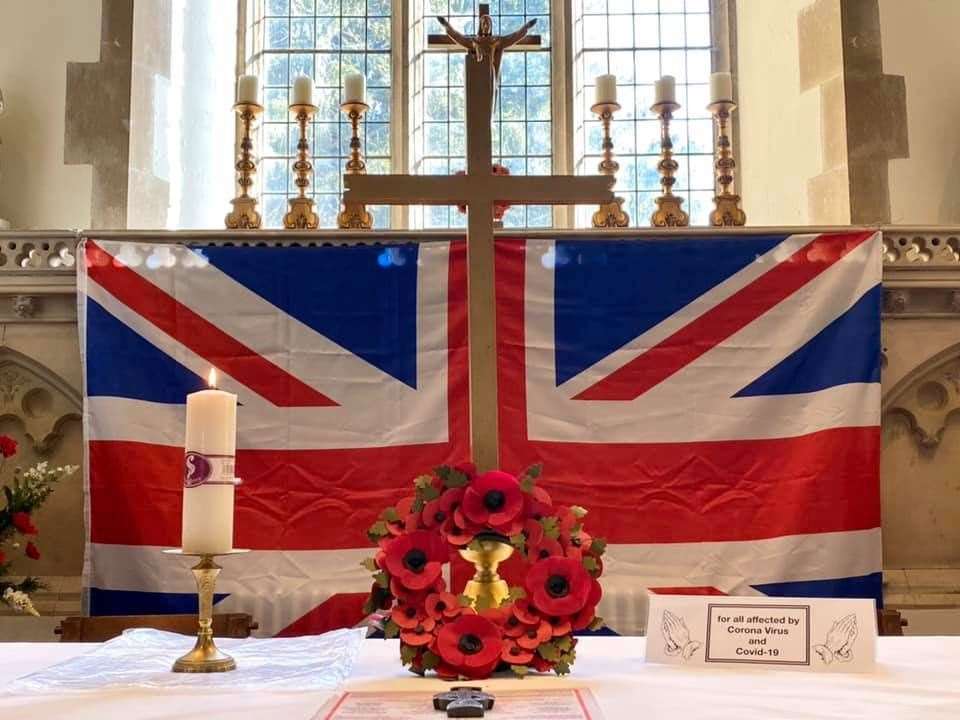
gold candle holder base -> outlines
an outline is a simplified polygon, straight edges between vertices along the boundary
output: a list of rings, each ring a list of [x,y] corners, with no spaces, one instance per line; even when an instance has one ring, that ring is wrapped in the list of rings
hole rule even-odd
[[[191,569],[196,581],[198,590],[198,635],[194,648],[175,661],[172,672],[205,673],[230,671],[236,669],[236,662],[232,657],[218,649],[215,643],[212,630],[214,589],[221,567],[215,563],[214,558],[223,555],[234,555],[250,552],[245,549],[234,549],[228,553],[206,554],[185,552],[180,548],[163,550],[164,554],[197,557],[201,560]]]
[[[659,116],[661,123],[661,158],[657,166],[661,179],[662,194],[655,201],[657,208],[651,216],[651,224],[655,227],[689,227],[689,215],[682,209],[683,199],[673,194],[672,189],[676,181],[675,174],[680,167],[672,154],[673,145],[670,136],[670,123],[674,113],[681,106],[675,102],[660,102],[653,105],[650,109]]]
[[[293,169],[296,176],[295,183],[299,190],[299,196],[289,200],[290,209],[284,216],[284,229],[310,230],[319,228],[319,217],[314,209],[314,201],[306,194],[310,184],[310,176],[313,170],[309,157],[309,144],[307,138],[307,125],[318,110],[317,106],[310,104],[291,104],[288,109],[298,123],[300,130],[300,136],[297,147],[298,156],[293,165]]]
[[[265,109],[261,105],[254,103],[236,103],[233,109],[240,118],[243,129],[238,160],[235,166],[238,176],[237,182],[240,188],[240,194],[232,200],[233,210],[225,216],[225,225],[227,229],[257,229],[261,227],[262,219],[257,209],[257,200],[249,195],[257,168],[253,153],[253,145],[251,132],[257,117]]]
[[[728,128],[730,118],[737,105],[732,101],[717,101],[709,104],[708,109],[714,117],[717,135],[715,166],[716,181],[720,191],[714,198],[715,209],[710,213],[709,219],[712,226],[720,227],[729,226],[745,226],[747,216],[740,206],[741,197],[733,192],[734,176],[736,165],[732,150],[732,145]]]
[[[352,134],[350,142],[351,156],[346,165],[346,175],[366,175],[366,167],[361,150],[362,146],[359,134],[359,123],[363,116],[369,109],[369,105],[359,101],[349,101],[341,104],[341,109],[351,122]],[[338,228],[343,229],[362,229],[366,230],[374,228],[372,215],[366,208],[365,203],[351,202],[343,202],[342,210],[338,215]]]
[[[603,153],[603,158],[598,167],[600,174],[615,177],[619,169],[619,165],[614,158],[611,125],[614,114],[622,108],[617,102],[595,103],[590,110],[599,117],[602,123],[604,136],[602,145]],[[624,199],[616,196],[612,202],[600,204],[599,208],[592,216],[592,226],[596,228],[612,227],[616,228],[629,226],[629,216],[622,208]]]
[[[459,550],[460,556],[474,565],[476,570],[475,576],[466,585],[464,593],[470,599],[473,608],[497,608],[509,598],[509,586],[497,573],[498,565],[512,555],[514,548],[506,539],[499,536],[490,535],[476,538],[479,550],[473,550],[468,547]]]

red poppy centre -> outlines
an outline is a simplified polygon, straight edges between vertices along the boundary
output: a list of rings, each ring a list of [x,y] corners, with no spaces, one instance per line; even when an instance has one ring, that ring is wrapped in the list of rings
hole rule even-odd
[[[546,585],[547,591],[552,598],[561,598],[567,596],[569,593],[569,584],[567,578],[561,575],[553,575],[548,578]]]
[[[485,493],[483,501],[485,508],[492,513],[502,509],[506,501],[506,496],[501,490],[491,490]]]
[[[471,634],[466,634],[460,637],[458,644],[458,649],[466,655],[470,655],[475,654],[483,648],[483,642],[477,635]]]
[[[406,553],[403,559],[403,563],[406,568],[412,572],[417,573],[422,572],[427,563],[427,557],[425,552],[418,548],[414,548]]]

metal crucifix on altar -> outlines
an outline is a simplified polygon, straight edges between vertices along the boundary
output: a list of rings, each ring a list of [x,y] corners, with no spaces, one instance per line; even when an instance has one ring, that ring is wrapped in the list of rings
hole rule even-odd
[[[488,3],[480,3],[477,35],[467,36],[454,31],[444,18],[437,18],[448,34],[429,36],[429,47],[450,50],[462,48],[468,51],[465,61],[466,95],[466,174],[457,176],[345,175],[344,202],[402,205],[463,205],[468,207],[467,234],[470,370],[471,445],[474,462],[481,471],[496,468],[498,459],[498,406],[496,352],[494,255],[494,203],[501,202],[516,204],[588,204],[613,202],[613,178],[606,176],[498,176],[493,174],[491,120],[500,64],[504,50],[539,46],[539,37],[527,35],[535,20],[509,35],[494,36]]]

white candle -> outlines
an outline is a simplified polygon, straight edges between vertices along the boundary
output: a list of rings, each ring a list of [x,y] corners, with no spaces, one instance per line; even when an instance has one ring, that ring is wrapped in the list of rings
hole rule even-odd
[[[711,102],[733,101],[733,91],[732,74],[728,72],[716,72],[711,75],[710,80]]]
[[[617,103],[617,80],[615,75],[611,74],[605,74],[597,77],[595,81],[596,85],[595,104],[602,104]]]
[[[300,75],[295,78],[293,88],[293,100],[292,104],[299,105],[313,105],[313,81],[311,77],[304,75]]]
[[[665,75],[655,82],[655,97],[654,104],[665,103],[676,103],[675,82],[675,78],[669,75]]]
[[[184,482],[182,521],[182,547],[185,552],[214,554],[229,552],[233,547],[235,474],[236,420],[237,395],[215,389],[216,378],[215,371],[211,370],[209,389],[189,394],[187,398]]]
[[[259,84],[258,77],[254,75],[242,75],[238,78],[236,92],[236,103],[259,104]]]
[[[358,73],[349,73],[344,78],[344,102],[354,102],[365,103],[365,76]]]

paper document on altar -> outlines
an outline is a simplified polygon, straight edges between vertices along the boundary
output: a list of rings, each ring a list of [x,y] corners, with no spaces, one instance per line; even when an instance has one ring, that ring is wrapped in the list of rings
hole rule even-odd
[[[602,720],[602,715],[590,690],[585,688],[568,688],[553,690],[529,690],[497,692],[493,708],[485,713],[485,717],[497,720]],[[325,705],[311,720],[421,720],[425,717],[434,717],[441,720],[447,716],[445,712],[433,710],[433,692],[357,692],[347,691]]]

